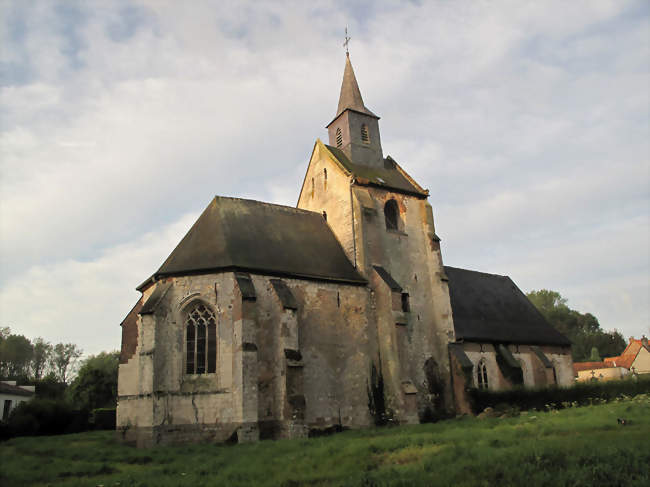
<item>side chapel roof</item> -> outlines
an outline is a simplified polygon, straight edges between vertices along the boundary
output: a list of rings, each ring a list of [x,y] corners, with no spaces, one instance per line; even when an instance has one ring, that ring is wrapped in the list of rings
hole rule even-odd
[[[454,327],[457,339],[493,343],[516,343],[536,345],[550,345],[567,346],[571,344],[567,338],[551,326],[509,277],[444,266],[448,280]]]
[[[275,275],[280,275],[363,284],[367,283],[349,261],[342,248],[321,214],[305,210],[251,200],[216,196],[154,275],[153,278],[221,270],[240,270]]]

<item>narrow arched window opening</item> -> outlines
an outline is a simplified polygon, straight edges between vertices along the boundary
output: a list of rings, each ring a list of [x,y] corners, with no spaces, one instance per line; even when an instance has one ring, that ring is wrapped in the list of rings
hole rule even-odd
[[[338,148],[341,148],[342,146],[342,133],[340,128],[337,128],[336,131],[336,144]]]
[[[481,360],[477,367],[477,383],[479,389],[488,389],[488,380],[487,367],[485,361]]]
[[[216,368],[217,345],[216,330],[216,321],[214,313],[203,304],[198,304],[187,314],[186,323],[186,374],[193,374],[216,373]]]
[[[367,125],[363,124],[361,127],[361,137],[362,141],[365,145],[370,143],[370,139]]]
[[[395,200],[391,199],[386,202],[384,208],[385,222],[387,230],[398,230],[399,209]]]

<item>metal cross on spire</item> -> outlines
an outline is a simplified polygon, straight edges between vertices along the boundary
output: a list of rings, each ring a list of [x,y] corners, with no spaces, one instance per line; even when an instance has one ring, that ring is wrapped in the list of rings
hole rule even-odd
[[[343,47],[344,45],[346,51],[346,55],[350,56],[349,55],[349,42],[351,39],[352,38],[348,36],[348,29],[346,25],[345,32],[345,42],[343,43]]]

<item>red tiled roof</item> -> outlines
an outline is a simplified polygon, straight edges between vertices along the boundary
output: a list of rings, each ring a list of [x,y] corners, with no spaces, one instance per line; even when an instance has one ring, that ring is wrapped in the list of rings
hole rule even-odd
[[[579,363],[573,363],[574,371],[575,372],[589,370],[608,368],[612,368],[616,367],[613,364],[604,362],[583,362]]]
[[[610,357],[604,358],[604,362],[613,366],[622,367],[630,369],[640,350],[644,346],[641,339],[638,340],[631,338],[627,346],[620,356],[614,357]],[[648,347],[645,347],[649,352],[650,350]]]

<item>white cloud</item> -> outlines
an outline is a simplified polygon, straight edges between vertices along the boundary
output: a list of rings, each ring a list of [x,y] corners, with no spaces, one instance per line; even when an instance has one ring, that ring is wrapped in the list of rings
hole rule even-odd
[[[48,264],[33,266],[19,276],[6,283],[0,291],[0,323],[4,326],[10,326],[13,331],[31,337],[42,336],[50,342],[71,342],[80,345],[87,354],[95,354],[103,350],[119,350],[121,335],[119,324],[137,300],[140,294],[134,288],[156,270],[190,227],[199,215],[192,213],[154,232],[144,234],[135,240],[107,249],[90,261],[68,259]]]
[[[344,2],[193,2],[190,8],[174,1],[143,1],[94,4],[67,2],[3,3],[0,104],[0,234],[2,318],[26,334],[74,337],[83,348],[94,347],[85,335],[89,316],[111,316],[110,334],[133,299],[133,287],[156,268],[177,242],[171,237],[152,243],[160,229],[202,209],[215,193],[294,205],[315,137],[327,138],[323,127],[334,115],[343,65],[342,29],[350,25],[352,58],[366,104],[380,115],[384,152],[393,156],[424,186],[429,188],[448,263],[512,275],[524,289],[547,287],[566,293],[573,305],[595,313],[606,326],[637,334],[648,320],[649,99],[647,65],[650,48],[646,3],[613,1],[461,3],[457,2],[375,2],[361,6]],[[47,303],[64,303],[55,310],[24,313],[23,294]],[[61,298],[66,285],[77,298],[76,308]],[[128,249],[130,266],[106,265],[123,260]],[[108,312],[110,299],[120,301],[114,313]]]

